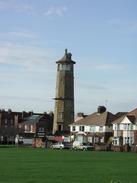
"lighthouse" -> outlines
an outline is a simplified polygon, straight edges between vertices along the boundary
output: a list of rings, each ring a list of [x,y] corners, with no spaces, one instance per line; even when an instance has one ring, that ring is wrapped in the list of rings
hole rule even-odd
[[[62,59],[61,59],[56,62],[57,66],[57,70],[56,87],[55,106],[54,113],[53,132],[54,135],[57,132],[61,134],[61,133],[65,133],[69,132],[69,123],[70,125],[73,121],[74,123],[74,66],[75,62],[72,59],[72,54],[67,52],[67,49],[65,49],[65,53]]]

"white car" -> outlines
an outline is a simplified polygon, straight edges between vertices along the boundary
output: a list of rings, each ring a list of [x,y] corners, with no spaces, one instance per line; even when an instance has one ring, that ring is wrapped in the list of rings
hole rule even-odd
[[[88,143],[82,143],[78,141],[74,141],[73,144],[73,149],[78,150],[76,149],[85,150],[92,150],[93,149],[93,145],[92,145]]]
[[[62,142],[58,142],[56,143],[51,145],[51,148],[54,149],[63,149],[64,148],[64,144]]]

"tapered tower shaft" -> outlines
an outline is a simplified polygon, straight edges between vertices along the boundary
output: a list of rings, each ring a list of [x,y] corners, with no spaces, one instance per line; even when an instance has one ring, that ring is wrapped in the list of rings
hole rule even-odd
[[[72,54],[71,53],[67,53],[67,48],[65,51],[65,54],[62,59],[56,62],[57,64],[57,71],[56,90],[55,105],[54,114],[53,133],[54,134],[57,132],[65,132],[69,131],[69,123],[70,125],[73,121],[74,123],[74,69],[73,67],[75,63],[71,58]]]

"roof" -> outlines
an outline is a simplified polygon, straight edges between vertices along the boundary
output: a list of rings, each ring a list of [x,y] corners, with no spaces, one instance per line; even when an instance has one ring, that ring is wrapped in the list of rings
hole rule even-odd
[[[120,124],[122,121],[126,116],[126,114],[124,114],[124,115],[120,117],[115,119],[112,123],[113,124],[118,123],[116,124]]]
[[[127,115],[127,118],[133,123],[135,123],[136,119],[135,116],[133,116]]]
[[[71,53],[67,53],[67,49],[65,49],[65,53],[63,57],[55,63],[63,63],[61,64],[65,63],[63,64],[67,63],[70,63],[75,64],[75,60],[74,62],[71,58],[72,54]]]
[[[42,115],[33,115],[24,119],[26,120],[22,123],[27,124],[32,124],[40,122],[38,121],[44,116]]]
[[[127,112],[119,112],[115,114],[116,119],[121,117],[129,113]]]
[[[119,115],[116,119],[116,120],[113,121],[113,124],[117,124],[115,123],[120,124],[125,117],[126,117],[133,123],[137,123],[137,108],[135,108],[135,109],[129,112],[125,113],[122,114],[122,112],[120,117]],[[118,113],[117,112],[117,114],[118,114]]]
[[[115,116],[111,113],[106,111],[107,112],[100,113],[96,113],[98,112],[93,113],[90,115],[88,115],[88,116],[73,123],[70,125],[90,125],[105,126],[110,126],[112,122],[113,121]]]
[[[135,108],[135,109],[129,112],[128,114],[134,115],[137,119],[137,108]]]

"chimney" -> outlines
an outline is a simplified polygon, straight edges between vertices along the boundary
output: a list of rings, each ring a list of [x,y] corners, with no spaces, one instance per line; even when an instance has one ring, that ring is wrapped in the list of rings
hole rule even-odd
[[[84,113],[80,112],[78,114],[77,112],[77,117],[84,117]]]
[[[104,106],[98,106],[97,113],[100,114],[105,112],[106,111],[106,107]]]
[[[17,128],[18,126],[18,115],[15,115],[14,118],[14,127]]]

